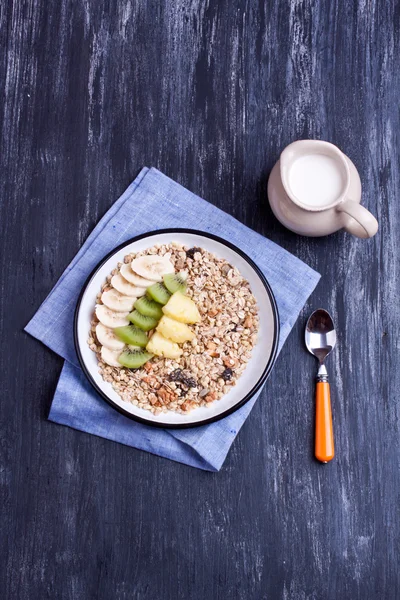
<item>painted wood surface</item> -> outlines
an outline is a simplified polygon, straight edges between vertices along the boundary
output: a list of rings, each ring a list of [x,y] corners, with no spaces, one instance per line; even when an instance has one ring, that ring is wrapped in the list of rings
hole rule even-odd
[[[332,1],[140,0],[59,0],[4,0],[0,7],[0,61],[1,341],[0,481],[1,597],[13,600],[59,599],[244,600],[396,599],[400,597],[399,552],[400,459],[399,278],[399,130],[399,5],[394,0]],[[322,274],[322,279],[285,346],[262,395],[235,442],[220,474],[209,474],[45,421],[62,361],[21,331],[91,230],[144,164],[154,166],[300,257]],[[284,146],[298,138],[321,138],[339,145],[357,165],[363,182],[363,204],[377,216],[381,227],[375,239],[365,242],[341,233],[322,239],[304,239],[285,230],[272,216],[266,197],[267,176]],[[314,359],[302,348],[303,327],[308,313],[319,305],[331,310],[338,327],[339,345],[329,362],[337,458],[325,467],[312,460]]]

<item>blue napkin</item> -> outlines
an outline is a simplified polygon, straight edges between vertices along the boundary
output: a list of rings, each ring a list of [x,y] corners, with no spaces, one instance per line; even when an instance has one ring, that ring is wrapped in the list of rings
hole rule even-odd
[[[223,237],[235,244],[251,257],[263,271],[272,287],[279,309],[281,329],[279,351],[285,341],[307,299],[321,276],[285,250],[242,224],[232,217],[190,192],[155,169],[144,168],[135,180],[101,220],[63,274],[52,291],[27,326],[25,330],[65,359],[49,415],[50,420],[205,470],[219,471],[232,443],[252,408],[260,392],[238,411],[215,423],[197,428],[182,430],[165,430],[148,427],[131,420],[115,411],[95,392],[80,369],[73,342],[73,317],[78,296],[89,274],[104,256],[124,241],[150,230],[174,227],[191,228],[210,232]]]

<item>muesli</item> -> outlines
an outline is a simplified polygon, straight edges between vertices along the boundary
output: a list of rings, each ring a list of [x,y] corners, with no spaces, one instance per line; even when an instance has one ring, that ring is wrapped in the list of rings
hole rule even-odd
[[[257,305],[249,284],[238,271],[226,261],[201,248],[191,248],[173,242],[166,245],[156,245],[144,251],[127,255],[108,276],[98,295],[88,343],[97,356],[100,373],[105,381],[110,382],[122,399],[155,414],[171,410],[181,414],[200,406],[209,406],[228,392],[234,386],[246,367],[256,342],[259,323]]]

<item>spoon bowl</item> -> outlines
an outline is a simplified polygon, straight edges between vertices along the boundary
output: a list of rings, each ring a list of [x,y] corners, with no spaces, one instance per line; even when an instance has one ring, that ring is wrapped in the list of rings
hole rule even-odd
[[[318,309],[312,313],[306,324],[305,337],[306,346],[310,353],[314,355],[319,360],[320,364],[323,364],[326,358],[330,353],[336,344],[336,333],[331,315],[324,309]]]

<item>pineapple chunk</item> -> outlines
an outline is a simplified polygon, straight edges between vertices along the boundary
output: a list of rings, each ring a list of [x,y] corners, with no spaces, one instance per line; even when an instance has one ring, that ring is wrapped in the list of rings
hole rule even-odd
[[[201,319],[200,314],[193,300],[178,291],[173,294],[167,303],[162,309],[165,315],[183,323],[198,323]]]
[[[195,334],[191,330],[186,324],[176,321],[176,320],[164,315],[161,319],[157,327],[157,331],[162,334],[166,338],[172,340],[173,342],[182,343],[193,340],[195,338]]]
[[[160,357],[171,358],[171,359],[178,358],[182,355],[183,351],[177,344],[170,340],[165,338],[164,336],[157,332],[155,332],[150,339],[147,345],[146,349],[153,354]]]

